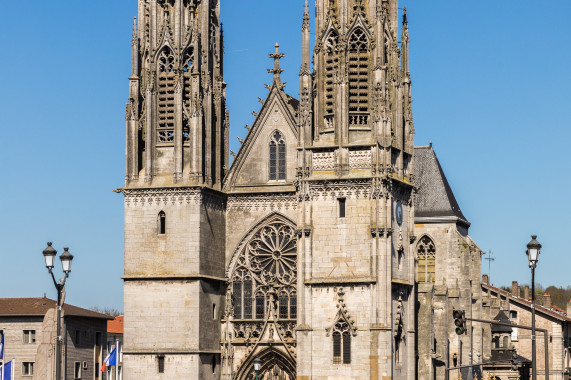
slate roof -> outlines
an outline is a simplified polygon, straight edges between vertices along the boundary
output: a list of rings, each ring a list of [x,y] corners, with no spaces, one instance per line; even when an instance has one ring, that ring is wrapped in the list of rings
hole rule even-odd
[[[293,110],[297,112],[299,108],[300,101],[296,98],[286,93],[287,101],[287,102],[293,109]]]
[[[463,214],[458,204],[437,157],[431,145],[429,146],[414,147],[414,169],[416,181],[418,188],[415,200],[415,218],[424,218],[455,217],[460,222],[468,227],[470,224]]]
[[[491,329],[492,333],[511,333],[513,329],[509,326],[499,325],[492,324]],[[495,321],[505,323],[510,323],[509,319],[506,315],[503,310],[500,310],[497,315],[492,319]]]
[[[43,298],[0,298],[0,317],[13,316],[44,316],[49,309],[57,307],[57,301],[45,297]],[[64,315],[71,316],[92,318],[105,319],[113,319],[111,316],[86,309],[68,304],[64,304],[63,307],[64,311]]]

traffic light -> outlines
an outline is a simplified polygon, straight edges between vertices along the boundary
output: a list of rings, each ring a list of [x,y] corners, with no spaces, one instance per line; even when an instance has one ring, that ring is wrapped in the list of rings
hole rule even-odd
[[[518,371],[519,369],[519,361],[517,361],[518,355],[515,350],[513,351],[512,352],[511,367],[513,371]]]
[[[456,326],[455,329],[456,334],[459,335],[466,333],[466,323],[465,312],[464,310],[460,310],[454,309],[453,311],[454,325]]]

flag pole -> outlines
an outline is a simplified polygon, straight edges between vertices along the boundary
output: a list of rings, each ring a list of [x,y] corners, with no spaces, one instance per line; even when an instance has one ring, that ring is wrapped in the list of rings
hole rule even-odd
[[[119,341],[120,340],[116,339],[116,352],[115,354],[116,358],[115,363],[116,361],[115,370],[115,380],[119,380],[118,375],[119,357]]]
[[[4,380],[4,376],[5,360],[5,351],[6,337],[5,339],[6,332],[6,328],[3,328],[2,335],[2,363],[1,380]]]

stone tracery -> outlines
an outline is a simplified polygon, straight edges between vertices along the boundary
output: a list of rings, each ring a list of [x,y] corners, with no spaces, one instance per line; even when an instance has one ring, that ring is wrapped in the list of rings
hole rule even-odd
[[[295,319],[297,315],[296,294],[297,260],[296,235],[294,227],[279,220],[272,220],[259,228],[242,250],[231,277],[234,309],[234,319],[264,319],[268,311],[268,303],[271,297],[277,297],[278,305],[278,314],[280,319]]]

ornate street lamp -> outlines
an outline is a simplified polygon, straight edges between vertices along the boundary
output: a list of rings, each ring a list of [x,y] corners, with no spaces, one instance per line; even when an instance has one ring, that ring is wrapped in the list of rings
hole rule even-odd
[[[64,278],[60,279],[59,283],[57,282],[53,273],[54,263],[57,252],[52,246],[52,242],[48,242],[46,249],[44,249],[43,254],[46,266],[52,278],[53,282],[58,294],[57,309],[57,329],[56,352],[56,380],[61,380],[61,345],[62,341],[61,326],[61,318],[62,296],[65,286],[66,279],[68,278],[71,271],[71,264],[74,256],[69,252],[69,248],[64,248],[64,252],[60,257],[62,265],[62,269],[65,274]]]
[[[528,257],[528,262],[531,269],[532,281],[532,301],[531,305],[532,317],[532,333],[531,337],[532,343],[532,380],[536,380],[536,345],[535,322],[535,280],[534,278],[535,274],[535,270],[538,260],[540,253],[541,248],[541,244],[537,240],[537,235],[532,235],[532,240],[527,244],[527,248],[526,253]]]
[[[256,357],[253,362],[254,364],[255,376],[255,380],[259,380],[258,373],[260,369],[261,365],[261,359],[260,361],[259,357]]]

